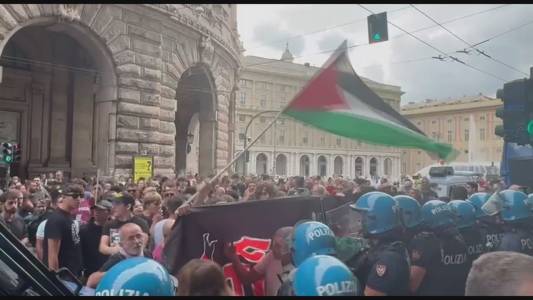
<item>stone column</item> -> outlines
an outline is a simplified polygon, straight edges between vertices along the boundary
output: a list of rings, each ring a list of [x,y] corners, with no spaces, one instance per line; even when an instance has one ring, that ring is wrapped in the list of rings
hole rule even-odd
[[[68,100],[69,72],[64,70],[55,69],[52,83],[51,106],[50,138],[49,149],[50,147],[49,159],[47,165],[53,168],[66,168],[69,166],[67,156],[67,144],[71,141],[67,139],[68,131],[67,129],[69,116]]]

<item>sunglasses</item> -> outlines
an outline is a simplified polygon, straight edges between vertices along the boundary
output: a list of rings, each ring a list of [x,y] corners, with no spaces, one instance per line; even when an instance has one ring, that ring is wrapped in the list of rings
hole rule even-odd
[[[79,193],[65,193],[62,195],[69,196],[76,199],[76,198],[80,198],[83,197],[83,194]]]

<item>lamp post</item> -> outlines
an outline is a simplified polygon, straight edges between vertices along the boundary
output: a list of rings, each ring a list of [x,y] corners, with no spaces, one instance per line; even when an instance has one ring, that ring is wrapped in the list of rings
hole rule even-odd
[[[244,145],[243,149],[246,149],[247,145],[248,136],[247,133],[250,126],[254,119],[263,114],[270,113],[278,113],[281,111],[277,110],[265,110],[267,111],[262,111],[257,113],[253,116],[252,117],[248,123],[245,129],[244,138]],[[245,153],[244,170],[243,169],[245,177],[247,174],[247,165],[249,158],[249,157],[248,153]]]

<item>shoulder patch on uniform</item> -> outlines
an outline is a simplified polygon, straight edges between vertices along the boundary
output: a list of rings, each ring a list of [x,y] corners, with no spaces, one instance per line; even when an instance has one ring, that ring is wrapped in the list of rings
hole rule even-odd
[[[387,268],[387,266],[385,265],[377,264],[376,267],[376,272],[379,277],[381,277],[385,275]]]

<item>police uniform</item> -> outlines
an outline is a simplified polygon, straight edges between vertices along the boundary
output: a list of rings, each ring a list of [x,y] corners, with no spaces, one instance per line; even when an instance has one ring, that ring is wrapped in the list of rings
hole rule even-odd
[[[375,290],[381,291],[387,295],[409,295],[409,282],[410,266],[407,248],[403,242],[399,241],[394,242],[384,243],[368,251],[364,256],[348,262],[348,264],[351,268],[352,272],[360,279],[362,286],[367,286]]]
[[[479,227],[480,232],[485,238],[484,243],[486,252],[490,252],[498,250],[499,245],[504,233],[502,226],[494,223],[482,222]]]
[[[528,255],[533,256],[533,239],[531,231],[518,227],[512,227],[504,233],[500,243],[498,247],[498,251],[510,251],[522,253]]]
[[[461,236],[457,233],[445,233],[437,235],[429,232],[421,232],[414,237],[409,246],[411,261],[412,265],[424,268],[426,271],[424,278],[415,294],[418,295],[464,295],[464,289],[467,275],[469,270],[467,260],[467,248],[465,243]]]
[[[487,252],[485,244],[486,244],[485,240],[486,236],[483,232],[481,232],[479,226],[472,226],[474,227],[464,228],[459,230],[460,233],[464,240],[467,247],[468,269],[470,269],[473,261],[479,257],[483,253]]]

